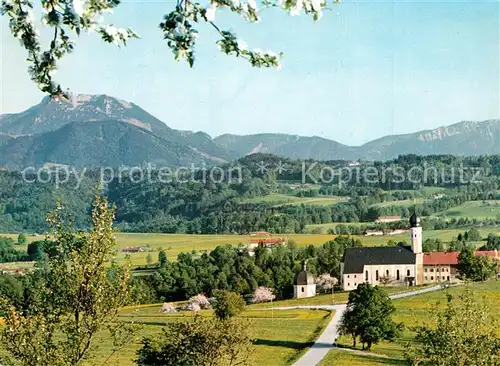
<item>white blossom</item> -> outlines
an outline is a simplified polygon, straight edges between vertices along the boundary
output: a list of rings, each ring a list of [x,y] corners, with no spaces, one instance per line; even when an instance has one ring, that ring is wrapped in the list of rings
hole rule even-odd
[[[271,51],[266,51],[266,55],[272,57],[278,57],[278,56],[275,52]]]
[[[264,52],[260,49],[256,48],[255,50],[254,48],[252,52],[257,54],[261,54]]]
[[[252,9],[256,10],[257,9],[257,5],[255,0],[247,0],[248,6]]]
[[[215,19],[216,8],[216,4],[212,4],[208,9],[207,7],[206,13],[206,17],[208,21],[214,21]]]
[[[106,33],[110,36],[114,38],[117,34],[118,32],[117,28],[111,25],[108,25],[105,30]]]
[[[232,0],[233,7],[237,8],[241,5],[240,4],[239,0]]]
[[[273,293],[272,289],[265,287],[261,286],[254,290],[252,301],[254,303],[259,303],[271,301],[276,297]]]
[[[314,11],[319,12],[321,12],[322,8],[322,0],[311,0],[311,4]]]
[[[296,16],[300,14],[302,10],[304,5],[303,0],[297,0],[297,1],[294,7],[291,8],[290,15],[292,16]]]
[[[237,40],[237,45],[240,51],[241,50],[247,50],[248,48],[247,44],[242,40],[240,39]]]
[[[73,0],[72,2],[74,11],[78,16],[82,16],[84,12],[85,2],[82,0]]]

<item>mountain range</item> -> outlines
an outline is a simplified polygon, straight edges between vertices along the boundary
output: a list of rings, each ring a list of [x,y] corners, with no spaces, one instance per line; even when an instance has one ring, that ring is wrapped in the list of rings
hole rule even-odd
[[[48,163],[69,165],[77,167],[119,166],[124,165],[133,166],[145,163],[174,167],[204,164],[211,165],[224,163],[252,153],[268,153],[285,157],[321,160],[385,160],[409,153],[424,155],[438,154],[471,155],[500,154],[500,118],[480,122],[466,121],[439,128],[401,135],[386,136],[359,146],[348,146],[335,141],[316,136],[308,137],[292,135],[267,133],[242,136],[227,134],[212,138],[207,133],[175,130],[134,103],[127,102],[105,95],[86,95],[80,94],[69,100],[46,97],[38,104],[21,113],[0,115],[0,165],[13,169],[21,169],[27,166],[40,166]]]

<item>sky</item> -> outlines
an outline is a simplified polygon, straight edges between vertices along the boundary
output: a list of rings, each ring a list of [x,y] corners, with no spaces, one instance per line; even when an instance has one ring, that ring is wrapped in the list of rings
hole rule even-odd
[[[331,5],[317,24],[304,14],[293,18],[280,9],[265,9],[260,24],[248,24],[235,14],[218,12],[216,20],[220,28],[232,30],[252,48],[285,52],[281,70],[252,68],[245,60],[221,54],[215,44],[217,35],[212,28],[204,24],[197,27],[200,33],[195,66],[191,70],[186,63],[176,63],[157,26],[174,5],[173,0],[157,1],[124,0],[112,15],[106,16],[106,21],[120,27],[131,26],[142,37],[121,48],[105,43],[94,33],[76,39],[76,51],[61,62],[56,78],[59,83],[76,93],[105,94],[136,103],[175,129],[204,131],[213,136],[222,134],[285,133],[329,138],[350,145],[358,145],[385,135],[408,133],[469,120],[482,120],[500,117],[500,1],[345,1]],[[20,112],[39,102],[43,96],[27,75],[26,53],[9,33],[7,20],[1,19],[0,113]]]

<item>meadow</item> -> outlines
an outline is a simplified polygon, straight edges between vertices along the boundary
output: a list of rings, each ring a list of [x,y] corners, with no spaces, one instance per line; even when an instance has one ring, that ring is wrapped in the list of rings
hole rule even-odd
[[[500,200],[487,200],[485,201],[470,201],[463,204],[459,206],[454,207],[448,210],[435,214],[436,217],[451,218],[466,218],[464,217],[480,219],[495,218],[500,216]]]
[[[309,205],[328,206],[347,201],[347,197],[329,196],[305,197],[300,197],[291,195],[281,194],[271,194],[269,195],[256,197],[242,200],[241,203],[254,203],[252,204],[262,203],[273,204],[274,206],[295,205]]]
[[[120,249],[131,247],[143,247],[144,252],[129,254],[132,266],[147,265],[147,255],[151,254],[153,262],[157,261],[158,250],[164,249],[169,260],[175,260],[180,252],[190,252],[197,256],[203,252],[212,250],[219,245],[246,246],[254,236],[246,235],[200,235],[178,234],[144,233],[116,233],[117,246],[117,261],[123,262],[126,256]],[[274,237],[283,237],[289,240],[293,240],[299,247],[310,245],[317,246],[334,239],[337,235],[323,234],[275,234]],[[360,240],[364,246],[377,246],[386,245],[389,240],[408,242],[408,233],[394,235],[372,236],[361,236],[353,235],[352,237]],[[423,231],[423,239],[432,238],[438,238],[446,243],[457,237],[459,233],[463,233],[467,229],[448,229],[444,230]],[[499,228],[478,228],[483,238],[490,233],[499,233]],[[45,239],[43,235],[33,236],[27,235],[28,242]],[[0,236],[6,236],[17,240],[17,234],[0,234]],[[11,267],[15,264],[0,264],[0,268]],[[26,246],[16,246],[20,250],[26,250]]]
[[[393,342],[380,342],[379,344],[373,345],[370,353],[361,352],[360,344],[355,351],[351,350],[352,340],[348,337],[343,336],[338,339],[338,346],[348,348],[345,350],[332,350],[320,365],[324,366],[333,364],[341,366],[344,365],[399,365],[404,364],[404,352],[408,343],[413,341],[415,333],[409,328],[426,323],[429,319],[429,311],[436,306],[443,308],[446,301],[446,294],[457,295],[463,292],[465,288],[464,286],[456,286],[443,291],[431,292],[416,296],[400,299],[393,300],[396,310],[393,319],[397,322],[403,322],[405,326],[403,333]],[[480,297],[484,299],[493,313],[496,319],[500,321],[500,313],[496,312],[500,305],[500,281],[492,280],[482,283],[475,283],[471,285],[472,290]],[[500,337],[500,328],[498,334]]]
[[[251,359],[251,365],[279,366],[291,364],[305,352],[314,342],[333,315],[332,312],[320,310],[315,311],[301,310],[292,310],[290,311],[245,311],[239,316],[250,321],[253,343],[253,348]],[[140,346],[140,339],[144,336],[159,335],[163,326],[169,322],[178,321],[190,321],[194,313],[186,312],[171,314],[164,314],[160,313],[161,305],[152,305],[146,307],[128,308],[123,310],[118,314],[123,321],[133,321],[139,326],[139,330],[135,337],[132,345],[128,345],[107,360],[106,365],[116,364],[122,366],[132,365],[137,350]],[[103,359],[111,353],[112,345],[109,340],[104,339],[99,349],[99,356]],[[212,311],[202,311],[201,316],[212,316]]]

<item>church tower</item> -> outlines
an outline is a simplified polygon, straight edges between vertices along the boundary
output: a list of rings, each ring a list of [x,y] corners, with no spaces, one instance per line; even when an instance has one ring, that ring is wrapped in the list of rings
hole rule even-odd
[[[422,240],[422,228],[420,225],[420,218],[414,212],[409,219],[410,229],[410,233],[411,249],[415,256],[415,285],[423,285],[423,263]]]
[[[422,228],[420,225],[420,219],[415,213],[413,214],[412,214],[409,220],[410,226],[410,232],[411,248],[413,252],[413,253],[417,254],[422,253]]]

